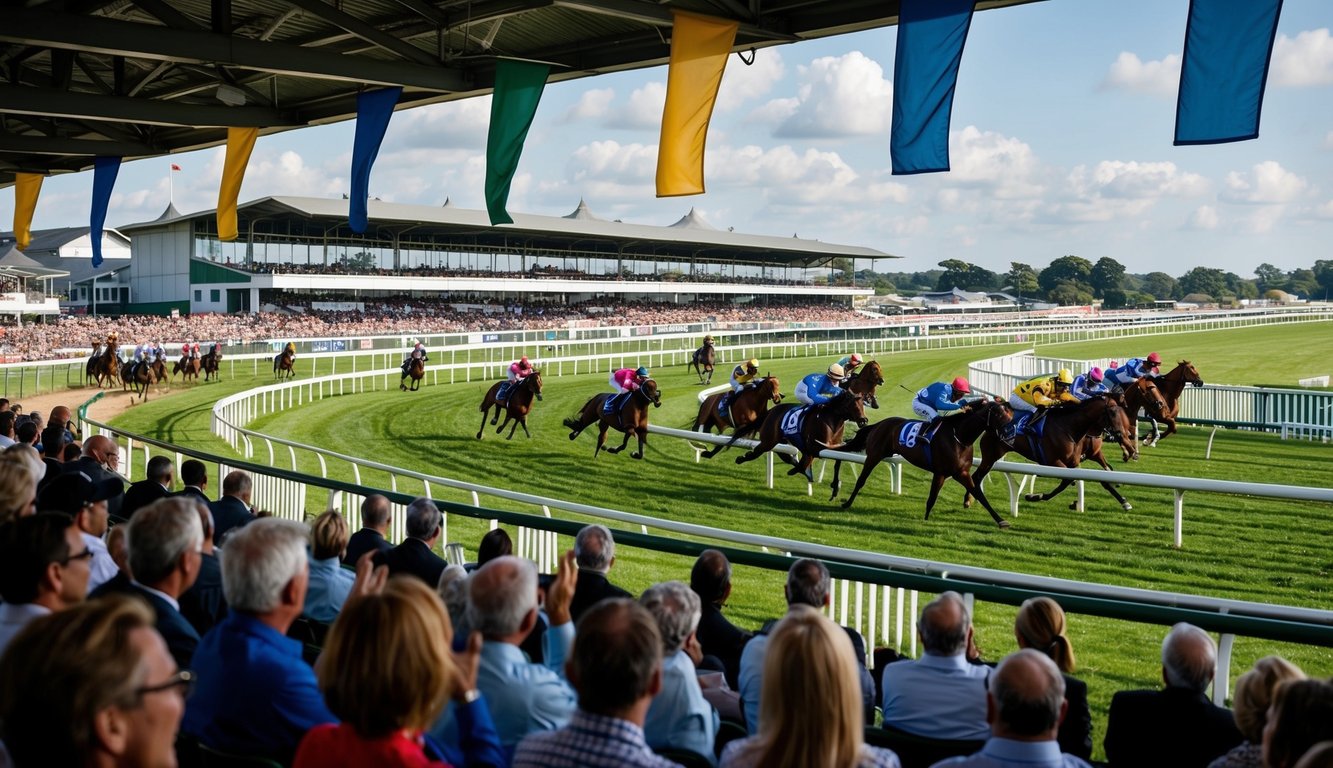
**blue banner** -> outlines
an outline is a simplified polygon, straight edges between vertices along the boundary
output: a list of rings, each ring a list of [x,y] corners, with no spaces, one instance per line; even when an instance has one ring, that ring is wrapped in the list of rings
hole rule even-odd
[[[92,251],[91,263],[94,268],[100,266],[103,262],[102,248],[103,232],[111,195],[121,166],[121,157],[95,157],[94,162],[94,172],[90,219],[90,239]]]
[[[1258,138],[1261,110],[1269,64],[1282,4],[1281,0],[1191,0],[1178,96],[1174,145],[1212,144],[1248,140]]]
[[[368,214],[369,180],[372,167],[376,158],[394,108],[402,92],[402,87],[395,87],[363,92],[357,95],[357,115],[351,173],[351,184],[349,204],[349,227],[358,234],[364,233],[368,225]]]
[[[948,139],[952,104],[960,62],[970,25],[974,4],[973,0],[901,0],[895,59],[891,141],[892,174],[899,175],[949,171]]]

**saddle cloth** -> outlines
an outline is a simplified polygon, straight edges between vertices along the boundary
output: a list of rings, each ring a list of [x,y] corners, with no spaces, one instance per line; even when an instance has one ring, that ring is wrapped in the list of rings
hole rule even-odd
[[[921,421],[907,421],[903,426],[898,437],[898,441],[903,447],[910,448],[915,448],[917,440],[925,423]]]
[[[625,392],[607,398],[603,405],[602,412],[606,415],[610,415],[615,413],[620,410],[633,392]]]
[[[500,385],[495,398],[497,402],[507,402],[508,397],[513,387],[518,382],[503,381]]]
[[[780,427],[783,439],[801,451],[805,450],[803,435],[803,429],[805,417],[810,406],[804,406],[790,410],[783,415]]]

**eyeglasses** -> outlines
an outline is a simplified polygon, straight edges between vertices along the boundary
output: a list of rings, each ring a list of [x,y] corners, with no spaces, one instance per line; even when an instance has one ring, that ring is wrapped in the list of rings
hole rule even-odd
[[[141,687],[135,690],[135,696],[142,696],[147,694],[167,691],[178,688],[182,697],[188,697],[193,687],[195,680],[193,673],[188,670],[179,670],[166,681],[156,685]]]
[[[94,552],[89,548],[85,548],[82,552],[78,553],[72,554],[60,561],[60,565],[67,565],[73,561],[82,560],[91,560],[94,556]]]

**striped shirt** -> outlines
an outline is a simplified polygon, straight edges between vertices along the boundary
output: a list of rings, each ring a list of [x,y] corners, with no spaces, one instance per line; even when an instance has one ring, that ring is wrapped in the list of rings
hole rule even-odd
[[[578,708],[566,727],[553,731],[530,734],[519,744],[514,756],[512,768],[678,768],[678,764],[654,754],[646,743],[643,731],[638,725],[622,719],[589,713]]]

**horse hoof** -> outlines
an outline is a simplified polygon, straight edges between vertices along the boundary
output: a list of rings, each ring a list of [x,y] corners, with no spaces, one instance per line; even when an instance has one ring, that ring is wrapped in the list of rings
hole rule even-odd
[[[571,441],[575,440],[578,436],[578,433],[573,432],[568,436]]]
[[[1007,529],[1011,528],[1011,523],[1007,520],[1002,519],[998,523],[998,527],[1003,530],[1003,529]]]
[[[1122,506],[1123,511],[1131,511],[1133,508],[1131,503],[1125,502]]]
[[[644,457],[642,453],[632,453],[630,458],[637,460],[642,460]]]
[[[1040,494],[1025,494],[1023,498],[1026,501],[1031,502],[1035,502],[1043,500]]]
[[[737,464],[741,464],[745,462],[747,457],[743,456],[738,456],[735,460],[736,465]]]

